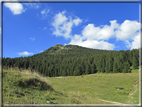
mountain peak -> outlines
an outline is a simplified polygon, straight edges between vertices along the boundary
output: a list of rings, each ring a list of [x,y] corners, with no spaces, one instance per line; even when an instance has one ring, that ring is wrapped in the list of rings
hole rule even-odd
[[[55,46],[54,44],[54,48],[56,46],[64,46],[60,44],[56,44]]]

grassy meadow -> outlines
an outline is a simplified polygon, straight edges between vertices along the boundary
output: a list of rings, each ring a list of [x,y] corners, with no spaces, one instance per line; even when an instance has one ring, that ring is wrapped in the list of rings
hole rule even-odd
[[[133,68],[132,73],[113,73],[115,74],[107,73],[99,73],[87,75],[76,76],[72,76],[52,77],[45,77],[37,73],[32,73],[31,71],[27,70],[20,71],[18,70],[11,69],[7,70],[3,70],[2,78],[3,80],[3,104],[48,104],[47,101],[49,101],[53,103],[54,104],[139,104],[139,71],[138,69],[134,69]]]

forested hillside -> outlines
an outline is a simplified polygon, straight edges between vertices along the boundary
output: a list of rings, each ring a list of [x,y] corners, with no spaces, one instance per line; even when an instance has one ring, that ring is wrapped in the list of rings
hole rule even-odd
[[[38,72],[47,76],[76,76],[84,74],[91,74],[99,72],[104,73],[126,73],[131,72],[130,67],[132,65],[134,69],[138,68],[139,64],[139,50],[137,49],[130,50],[124,51],[125,50],[117,51],[112,51],[95,49],[91,49],[82,47],[75,45],[67,45],[65,46],[58,44],[41,53],[33,55],[33,56],[26,57],[12,58],[3,58],[2,60],[2,64],[4,69],[8,69],[10,67],[17,67],[20,69],[30,69],[33,71]]]

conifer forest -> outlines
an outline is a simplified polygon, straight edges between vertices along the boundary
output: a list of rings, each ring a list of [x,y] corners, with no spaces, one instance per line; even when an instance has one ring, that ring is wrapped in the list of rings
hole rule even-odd
[[[139,49],[114,51],[110,50],[106,50],[92,49],[79,46],[75,45],[65,45],[65,46],[58,44],[56,44],[56,45],[48,49],[41,53],[26,57],[7,58],[3,58],[2,61],[2,65],[3,69],[13,68],[17,67],[20,69],[29,69],[33,72],[37,72],[46,76],[52,77],[61,76],[76,76],[88,74],[101,73],[130,73],[131,71],[130,66],[133,66],[134,69],[138,69],[139,65]]]

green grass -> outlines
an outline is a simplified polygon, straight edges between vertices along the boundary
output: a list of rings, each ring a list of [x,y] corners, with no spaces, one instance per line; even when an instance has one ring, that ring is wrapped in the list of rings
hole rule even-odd
[[[109,74],[102,73],[86,75],[78,76],[67,76],[62,78],[48,77],[44,77],[36,73],[32,73],[28,70],[20,72],[19,70],[3,70],[3,103],[6,104],[34,104],[32,103],[39,104],[47,104],[46,101],[51,101],[57,104],[112,104],[109,102],[105,102],[98,99],[106,100],[126,104],[139,104],[139,85],[137,81],[139,81],[139,74],[138,69],[133,69],[132,72],[134,73],[123,73]],[[18,90],[18,93],[15,93],[14,90]],[[119,89],[121,90],[116,90]]]

